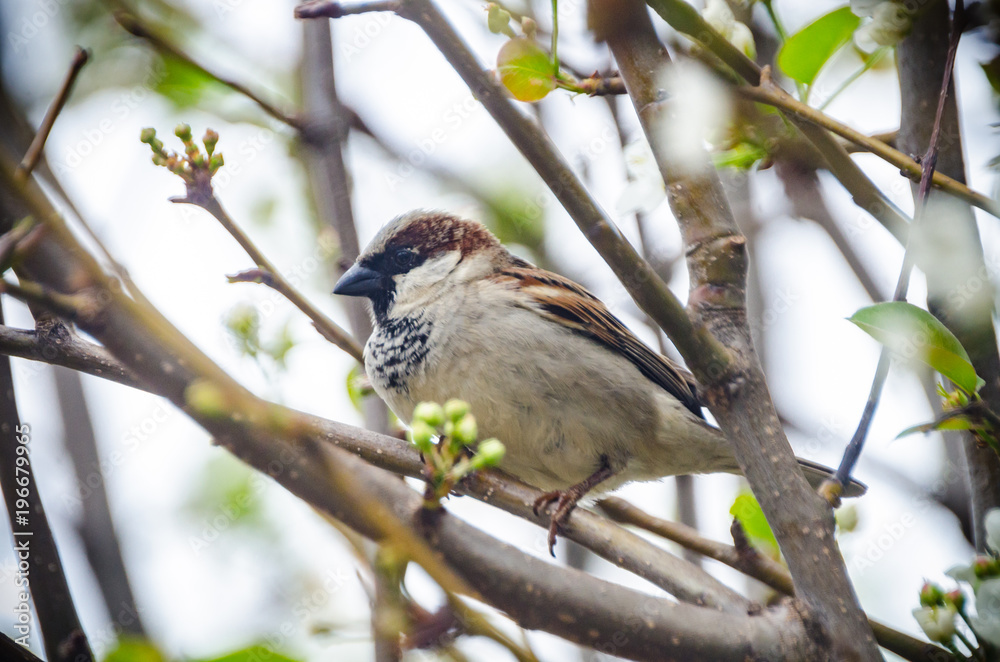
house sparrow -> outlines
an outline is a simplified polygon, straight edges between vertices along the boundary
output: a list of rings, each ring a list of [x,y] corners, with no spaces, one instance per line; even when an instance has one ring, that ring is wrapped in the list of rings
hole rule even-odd
[[[597,487],[607,492],[626,482],[653,480],[670,475],[741,471],[723,433],[704,421],[693,375],[645,345],[591,293],[576,283],[515,257],[481,224],[439,212],[416,211],[398,217],[383,228],[335,286],[335,294],[370,298],[375,328],[364,349],[365,369],[375,390],[403,421],[409,421],[418,402],[460,398],[470,404],[482,436],[499,438],[508,448],[500,468],[548,493],[536,502],[536,510],[556,502],[549,533],[550,552],[559,526],[584,494]],[[833,473],[824,467],[800,460],[809,482],[817,484]],[[865,487],[856,482],[844,491],[847,496],[862,494]]]

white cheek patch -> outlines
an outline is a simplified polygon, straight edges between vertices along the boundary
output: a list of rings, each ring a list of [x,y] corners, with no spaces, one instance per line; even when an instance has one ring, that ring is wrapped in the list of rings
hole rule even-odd
[[[416,304],[436,294],[439,290],[439,285],[447,276],[453,272],[460,259],[460,251],[454,250],[428,260],[422,264],[406,273],[397,275],[393,277],[396,287],[395,303],[397,307],[406,307]]]

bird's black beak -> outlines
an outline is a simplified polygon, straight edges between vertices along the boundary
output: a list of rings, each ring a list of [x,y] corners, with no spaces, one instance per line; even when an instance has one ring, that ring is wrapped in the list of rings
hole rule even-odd
[[[356,264],[344,273],[335,286],[333,293],[338,295],[357,296],[368,296],[383,289],[383,274],[360,264]]]

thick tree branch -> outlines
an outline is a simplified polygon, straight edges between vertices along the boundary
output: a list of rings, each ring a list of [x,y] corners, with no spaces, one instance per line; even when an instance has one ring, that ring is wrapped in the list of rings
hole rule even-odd
[[[15,556],[18,560],[21,577],[26,580],[38,618],[47,658],[55,662],[86,662],[95,659],[77,614],[60,558],[57,545],[48,522],[30,460],[32,436],[32,425],[28,422],[22,423],[18,414],[9,357],[0,357],[0,429],[3,439],[0,449],[0,484],[13,537]],[[26,629],[17,633],[28,641],[36,634],[30,613],[24,611],[24,620],[16,621]],[[3,321],[3,313],[0,307],[0,325]]]
[[[762,582],[779,592],[789,595],[794,594],[791,576],[785,567],[767,557],[757,554],[749,555],[736,547],[701,537],[696,530],[681,524],[654,517],[618,497],[609,497],[598,502],[598,508],[617,522],[634,525],[720,562]],[[956,659],[950,652],[936,645],[922,641],[891,628],[873,619],[868,619],[879,645],[908,660],[915,662],[943,662]]]
[[[806,617],[819,626],[811,632],[817,658],[880,660],[876,643],[855,595],[833,535],[833,521],[827,504],[812,491],[802,475],[773,406],[753,347],[746,316],[746,242],[736,225],[717,175],[704,153],[696,164],[691,157],[681,161],[673,154],[664,130],[671,112],[656,81],[670,59],[658,40],[643,3],[592,0],[588,11],[592,28],[609,43],[667,187],[668,198],[685,240],[691,284],[688,308],[696,324],[701,324],[730,349],[731,362],[722,369],[702,355],[683,355],[705,391],[707,404],[733,446],[737,458],[773,530],[791,571],[798,597],[806,607]]]

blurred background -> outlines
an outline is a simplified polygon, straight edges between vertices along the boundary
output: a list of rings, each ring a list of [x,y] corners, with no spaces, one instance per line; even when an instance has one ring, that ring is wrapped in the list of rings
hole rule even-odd
[[[180,180],[152,164],[139,130],[155,126],[166,142],[178,122],[218,130],[226,164],[214,181],[221,201],[273,262],[320,308],[347,327],[348,315],[331,293],[339,251],[337,238],[320,220],[312,166],[297,132],[268,115],[243,95],[127,33],[112,16],[119,3],[94,0],[5,0],[0,6],[2,99],[37,127],[79,44],[92,54],[46,146],[48,166],[76,209],[142,290],[177,327],[247,387],[268,398],[331,419],[362,426],[364,417],[347,396],[356,363],[318,335],[300,313],[266,287],[227,283],[225,276],[253,266],[232,238],[202,210],[167,201],[183,192]],[[270,480],[255,476],[164,400],[95,378],[58,373],[44,364],[13,360],[21,418],[31,425],[36,476],[87,633],[100,657],[115,651],[121,632],[147,638],[167,658],[210,659],[260,642],[293,659],[367,660],[372,656],[368,599],[352,548],[339,532]],[[361,246],[391,217],[413,208],[441,208],[484,221],[518,254],[587,285],[648,344],[662,341],[546,188],[418,27],[392,14],[364,14],[331,21],[337,93],[353,114],[345,154]],[[723,170],[741,225],[751,241],[754,328],[776,404],[798,454],[835,467],[864,405],[880,347],[844,318],[893,290],[902,248],[825,173],[814,191],[795,185],[794,175],[758,163]],[[839,538],[862,604],[871,616],[921,637],[911,613],[924,578],[951,583],[942,573],[972,556],[957,457],[938,434],[892,440],[903,428],[933,419],[925,374],[893,367],[857,475],[871,490],[853,505],[858,524]],[[598,200],[684,299],[688,287],[679,233],[656,182],[629,99],[594,98],[557,91],[529,107]],[[301,106],[310,80],[304,64],[303,23],[293,18],[294,2],[266,0],[142,0],[131,11],[212,72],[245,85],[288,113]],[[991,34],[983,27],[963,38],[955,69],[970,186],[991,194],[996,192],[997,98],[981,66],[999,55]],[[825,111],[865,133],[892,131],[899,125],[900,94],[891,54],[830,101]],[[681,489],[705,536],[729,541],[730,508],[742,485],[734,476],[706,476]],[[560,1],[560,58],[582,74],[613,71],[607,50],[587,33],[583,0]],[[546,559],[545,531],[468,498],[453,498],[447,508],[493,534]],[[506,37],[489,32],[484,2],[441,0],[440,7],[489,69]],[[676,480],[623,487],[620,494],[654,514],[678,518]],[[861,51],[848,46],[825,67],[810,93],[813,106],[826,101],[863,62]],[[854,158],[898,206],[912,213],[910,185],[894,168],[870,155]],[[656,588],[560,541],[559,558],[643,591]],[[7,544],[0,549],[0,629],[12,633],[15,559]],[[775,1],[772,7],[792,33],[839,3]],[[552,636],[529,634],[542,659],[598,659]],[[775,33],[761,5],[745,14],[764,62],[775,49]],[[989,279],[1000,270],[1000,225],[985,214],[980,220]],[[411,568],[407,588],[429,607],[440,600],[433,583]],[[502,654],[492,643],[470,639],[457,646],[474,660]],[[549,2],[510,5],[535,16],[543,32],[552,25]],[[6,322],[27,329],[34,324],[26,309],[11,302]],[[706,567],[731,584],[745,589],[743,576],[709,561]],[[863,284],[833,237],[851,248],[868,275]],[[691,45],[657,20],[665,44],[686,51]],[[125,574],[93,560],[120,553]],[[909,299],[922,302],[925,288],[918,272]],[[132,617],[106,605],[134,601]],[[113,529],[101,514],[105,492]],[[114,602],[101,597],[111,586],[120,591]]]

